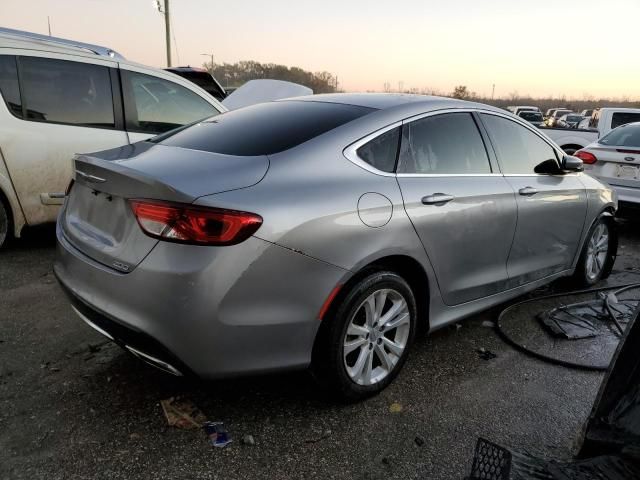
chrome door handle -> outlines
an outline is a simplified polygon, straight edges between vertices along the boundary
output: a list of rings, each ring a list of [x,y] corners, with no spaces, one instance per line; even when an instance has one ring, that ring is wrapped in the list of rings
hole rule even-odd
[[[519,194],[525,196],[529,196],[534,195],[538,193],[538,190],[532,187],[528,186],[523,188],[522,188],[519,190]]]
[[[426,196],[422,198],[422,203],[425,205],[439,205],[437,206],[443,205],[449,202],[455,198],[454,196],[442,193],[434,193],[434,194]]]

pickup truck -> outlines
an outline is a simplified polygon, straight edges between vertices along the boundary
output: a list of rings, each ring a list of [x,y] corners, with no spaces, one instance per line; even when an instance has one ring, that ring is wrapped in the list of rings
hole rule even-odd
[[[578,150],[585,147],[618,126],[628,123],[640,121],[640,109],[624,108],[602,108],[594,110],[588,124],[588,128],[583,129],[579,128],[573,129],[562,128],[538,127],[568,154],[573,154]]]

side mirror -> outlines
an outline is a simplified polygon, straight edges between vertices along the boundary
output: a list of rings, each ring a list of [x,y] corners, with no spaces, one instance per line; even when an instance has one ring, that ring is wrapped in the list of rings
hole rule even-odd
[[[580,172],[584,171],[584,167],[583,162],[580,158],[574,156],[568,155],[564,155],[562,161],[562,170],[568,172]]]
[[[558,162],[554,159],[549,159],[542,162],[534,167],[534,172],[538,174],[555,175],[561,174],[562,172],[561,168],[559,168]]]

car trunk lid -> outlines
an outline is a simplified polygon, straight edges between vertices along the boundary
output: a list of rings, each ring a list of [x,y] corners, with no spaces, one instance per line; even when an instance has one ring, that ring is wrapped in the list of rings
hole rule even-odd
[[[597,162],[593,167],[593,173],[601,179],[612,185],[632,187],[636,187],[640,186],[640,148],[632,147],[600,146],[588,149],[597,158]]]
[[[129,199],[152,199],[183,203],[193,203],[198,197],[246,187],[256,184],[264,177],[268,168],[268,159],[264,157],[238,157],[144,143],[98,153],[78,156],[75,160],[75,182],[68,196],[61,221],[63,231],[67,239],[80,251],[97,262],[125,273],[132,271],[158,243],[157,239],[147,236],[139,226],[129,203]]]

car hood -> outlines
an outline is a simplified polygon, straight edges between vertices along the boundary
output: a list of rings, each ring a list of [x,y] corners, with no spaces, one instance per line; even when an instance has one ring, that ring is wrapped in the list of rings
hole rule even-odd
[[[287,98],[311,95],[314,91],[309,88],[295,83],[285,81],[266,79],[261,79],[257,80],[252,80],[247,82],[232,93],[221,102],[228,110],[233,110],[259,103],[262,103]]]

